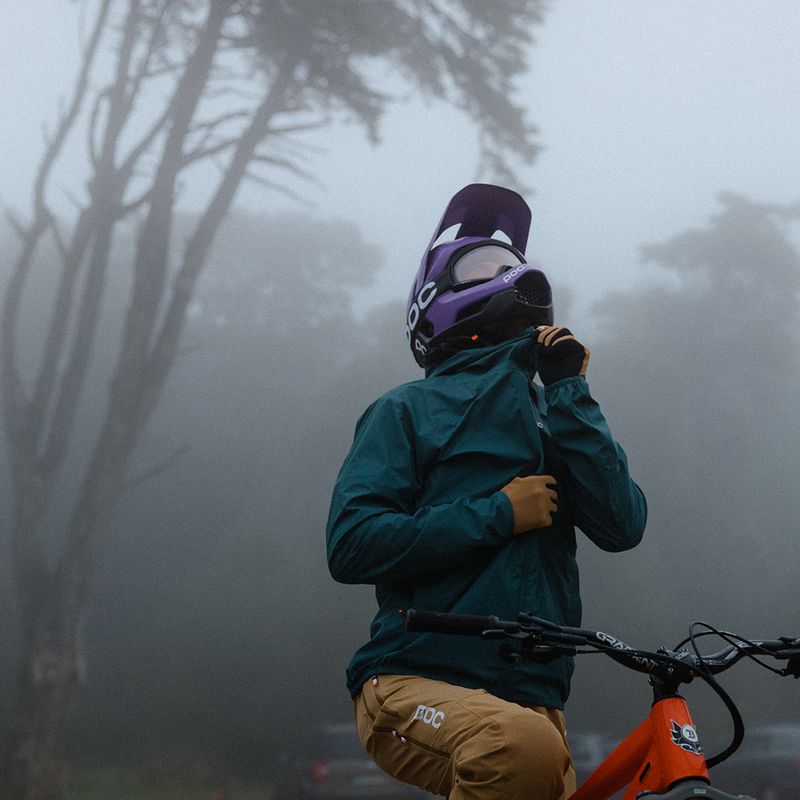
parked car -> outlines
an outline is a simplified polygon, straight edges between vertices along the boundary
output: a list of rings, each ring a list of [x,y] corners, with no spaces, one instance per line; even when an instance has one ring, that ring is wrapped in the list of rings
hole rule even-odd
[[[323,725],[318,731],[316,743],[309,760],[297,766],[293,791],[288,791],[284,794],[304,800],[394,800],[427,800],[433,796],[416,787],[400,782],[382,771],[368,756],[359,741],[354,722],[342,722]]]
[[[594,731],[571,731],[569,733],[569,745],[572,756],[578,784],[579,786],[612,751],[618,743],[617,739],[606,733]]]
[[[798,800],[800,796],[800,723],[779,723],[748,727],[742,745],[732,757],[711,770],[711,777],[714,784],[723,790],[749,794],[761,800]]]

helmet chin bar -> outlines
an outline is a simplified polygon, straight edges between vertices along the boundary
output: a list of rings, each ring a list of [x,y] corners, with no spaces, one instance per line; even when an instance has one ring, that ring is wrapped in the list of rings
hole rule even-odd
[[[466,317],[447,329],[443,334],[429,339],[419,332],[414,335],[420,340],[425,352],[415,349],[415,357],[419,365],[423,367],[439,360],[444,356],[460,350],[493,345],[520,335],[526,328],[536,325],[553,325],[553,312],[552,305],[533,305],[520,299],[520,292],[513,287],[493,296],[473,314]],[[504,332],[503,327],[509,325],[519,325],[520,327]]]

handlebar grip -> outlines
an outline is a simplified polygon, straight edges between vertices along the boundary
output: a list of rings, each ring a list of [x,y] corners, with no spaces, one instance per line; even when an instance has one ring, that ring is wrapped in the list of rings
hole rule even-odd
[[[410,609],[405,612],[405,628],[409,631],[413,631],[480,636],[485,630],[501,628],[501,622],[497,616],[486,616],[457,614]]]

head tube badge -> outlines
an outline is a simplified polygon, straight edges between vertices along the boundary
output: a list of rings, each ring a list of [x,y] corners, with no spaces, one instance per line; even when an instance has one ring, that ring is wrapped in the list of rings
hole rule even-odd
[[[696,755],[701,755],[703,751],[697,731],[693,725],[687,724],[682,726],[677,722],[671,719],[670,724],[670,733],[672,742],[683,750]]]

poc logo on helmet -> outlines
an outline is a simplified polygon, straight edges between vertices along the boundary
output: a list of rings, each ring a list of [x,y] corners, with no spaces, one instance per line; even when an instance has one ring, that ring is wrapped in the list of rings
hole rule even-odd
[[[507,283],[523,271],[527,269],[529,265],[527,264],[520,264],[513,269],[503,274],[502,279],[504,283]]]
[[[434,708],[420,704],[417,707],[411,721],[421,720],[425,724],[431,725],[433,728],[438,729],[444,720],[445,716],[444,712],[438,711]]]
[[[411,306],[408,313],[407,322],[407,331],[409,334],[414,331],[419,321],[421,312],[425,310],[430,304],[437,294],[438,290],[434,282],[429,282],[423,286],[417,296],[416,300]]]

